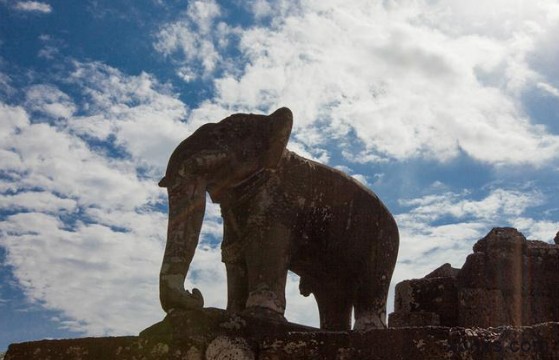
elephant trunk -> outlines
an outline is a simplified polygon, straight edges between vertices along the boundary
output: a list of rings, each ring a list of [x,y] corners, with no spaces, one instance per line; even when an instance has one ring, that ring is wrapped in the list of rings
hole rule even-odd
[[[203,298],[198,290],[194,289],[192,294],[184,289],[184,282],[197,246],[205,210],[205,189],[206,183],[200,182],[183,183],[168,187],[169,205],[169,215],[166,248],[160,273],[160,299],[163,309],[167,312],[176,308],[190,309],[203,307]]]

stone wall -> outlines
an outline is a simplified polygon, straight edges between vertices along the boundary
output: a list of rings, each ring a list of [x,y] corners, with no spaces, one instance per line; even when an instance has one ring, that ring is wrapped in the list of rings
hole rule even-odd
[[[514,228],[495,228],[486,236],[475,244],[473,248],[474,252],[468,256],[465,263],[461,269],[453,269],[447,263],[424,278],[404,281],[396,285],[395,312],[389,316],[389,323],[391,327],[436,325],[474,327],[492,327],[506,325],[521,326],[559,320],[559,245],[533,240],[528,240]]]

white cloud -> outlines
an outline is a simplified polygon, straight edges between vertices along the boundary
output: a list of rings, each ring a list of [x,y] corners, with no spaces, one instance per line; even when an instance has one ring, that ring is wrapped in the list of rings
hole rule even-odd
[[[162,175],[170,153],[178,143],[195,129],[183,122],[188,110],[167,85],[161,84],[150,75],[143,73],[136,76],[128,76],[113,68],[97,63],[76,63],[70,80],[80,86],[85,96],[82,104],[85,114],[74,118],[67,126],[81,136],[107,141],[110,136],[114,137],[115,143],[129,154],[138,165],[154,169],[158,176]]]
[[[15,107],[0,103],[0,113],[2,116],[2,121],[0,121],[0,140],[4,141],[4,140],[20,131],[29,124],[29,119],[25,110],[21,107]]]
[[[12,85],[12,80],[7,74],[1,73],[0,74],[0,93],[4,96],[8,96],[13,95],[16,91],[16,90]],[[0,45],[2,45],[2,41],[0,41]]]
[[[274,14],[272,5],[267,1],[265,0],[255,0],[249,2],[250,6],[249,8],[254,15],[257,19],[264,18],[270,16]]]
[[[124,232],[114,230],[102,223],[83,224],[90,212],[97,210],[108,212],[112,208],[112,221],[120,228],[127,226],[121,213],[133,214],[144,226],[136,226],[144,231],[149,222],[135,211],[160,196],[154,182],[147,183],[137,180],[133,166],[102,158],[91,152],[82,141],[45,123],[27,125],[2,142],[3,151],[17,155],[19,162],[4,158],[0,161],[2,168],[15,181],[10,185],[1,187],[0,206],[4,210],[21,212],[6,218],[0,222],[0,244],[8,249],[7,263],[13,266],[14,274],[30,299],[39,301],[47,308],[62,310],[69,318],[81,319],[81,329],[93,334],[129,332],[150,323],[144,319],[135,319],[133,312],[146,312],[151,320],[156,320],[153,311],[156,301],[146,294],[155,292],[153,278],[150,283],[149,272],[157,273],[157,259],[153,256],[162,251],[162,237],[148,236],[154,232],[136,232],[132,226]],[[164,222],[160,221],[152,229],[164,229]],[[137,298],[151,298],[146,301],[137,301]],[[60,220],[61,216],[67,216],[65,223]],[[72,218],[81,219],[72,225]],[[150,217],[162,218],[156,214]]]
[[[43,13],[47,14],[52,12],[52,6],[49,4],[41,2],[33,1],[19,1],[15,3],[14,8],[21,11],[34,12]]]
[[[559,230],[559,222],[552,221],[548,220],[538,220],[530,218],[524,217],[519,217],[514,220],[515,225],[528,239],[545,241],[548,242],[553,243],[553,239],[556,234]]]
[[[449,161],[464,153],[477,160],[495,165],[512,164],[530,164],[539,166],[558,159],[559,137],[536,125],[526,116],[520,102],[523,91],[544,80],[544,70],[532,66],[530,59],[538,49],[536,45],[540,39],[550,37],[559,20],[546,16],[545,6],[550,1],[539,1],[536,5],[522,1],[511,7],[498,0],[484,3],[483,11],[474,5],[464,5],[460,2],[419,2],[399,1],[383,6],[381,2],[339,2],[333,1],[305,2],[294,8],[282,7],[271,23],[236,31],[243,61],[214,81],[217,93],[214,98],[201,104],[200,108],[216,106],[231,111],[268,112],[285,105],[291,107],[295,115],[295,132],[297,140],[312,148],[325,148],[327,141],[345,139],[352,130],[358,138],[351,147],[341,140],[338,149],[357,161],[383,161],[390,159],[424,158]],[[193,29],[172,22],[163,29],[156,47],[164,53],[182,48],[191,54],[203,54],[194,43]],[[278,6],[271,2],[253,1],[248,6],[265,9]],[[203,59],[213,63],[217,55],[213,52]],[[226,53],[218,47],[214,47],[221,58]]]
[[[57,88],[47,85],[35,85],[26,90],[26,108],[32,111],[36,111],[42,113],[42,114],[56,119],[61,118],[68,118],[73,115],[76,110],[76,107],[68,95],[64,93]]]
[[[213,0],[205,0],[201,1],[194,1],[188,5],[187,13],[187,17],[191,20],[196,24],[198,28],[198,32],[202,34],[207,34],[212,30],[212,26],[216,18],[221,15],[221,10],[218,4]]]
[[[551,85],[546,83],[541,82],[537,84],[537,87],[543,90],[549,94],[558,98],[559,98],[559,89],[556,88]]]
[[[87,145],[80,140],[66,133],[60,132],[46,124],[33,124],[21,131],[21,133],[8,139],[4,144],[6,150],[15,148],[26,170],[20,171],[15,176],[20,189],[30,189],[39,188],[58,193],[70,197],[79,197],[83,205],[102,204],[111,207],[132,209],[142,204],[146,198],[154,198],[158,195],[152,184],[137,180],[134,166],[130,163],[106,159],[90,151]]]
[[[27,192],[23,193],[19,193],[15,195],[8,195],[0,198],[0,209],[12,211],[22,210],[55,213],[65,211],[73,211],[76,207],[76,201],[71,199],[65,199],[48,192]]]
[[[80,321],[74,325],[73,330],[85,331],[89,334],[98,334],[130,333],[158,320],[162,316],[155,311],[158,307],[156,293],[159,262],[157,258],[149,255],[159,253],[163,250],[159,239],[142,238],[144,234],[132,232],[117,232],[103,225],[91,224],[80,224],[73,230],[66,230],[64,224],[54,216],[41,213],[22,213],[8,217],[2,224],[2,244],[9,249],[8,263],[13,267],[14,274],[19,281],[29,299],[36,301],[51,309],[62,310],[66,316]]]
[[[481,200],[477,201],[467,198],[467,193],[457,194],[448,192],[440,195],[431,195],[416,199],[400,201],[402,205],[407,207],[412,206],[414,207],[406,216],[416,219],[421,219],[433,221],[443,216],[452,216],[453,218],[460,219],[467,217],[475,217],[493,221],[501,217],[512,217],[520,215],[529,207],[537,205],[543,201],[542,195],[537,192],[523,192],[511,190],[496,189],[490,192],[488,196]]]
[[[226,59],[218,52],[228,47],[231,36],[235,33],[235,29],[231,28],[224,22],[218,20],[222,13],[218,4],[213,0],[197,0],[189,3],[187,10],[183,13],[179,20],[162,26],[156,36],[156,41],[154,45],[155,50],[166,56],[175,60],[179,67],[176,73],[185,81],[191,81],[200,76],[208,76],[220,65],[224,65]]]

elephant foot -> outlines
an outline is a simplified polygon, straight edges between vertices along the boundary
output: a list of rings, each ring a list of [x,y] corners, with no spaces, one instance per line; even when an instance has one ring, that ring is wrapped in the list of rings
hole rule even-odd
[[[197,310],[202,309],[204,305],[204,301],[203,297],[201,293],[198,289],[194,288],[192,292],[188,291],[181,287],[176,287],[174,288],[166,288],[160,289],[161,304],[163,308],[167,313],[175,309],[192,310]]]
[[[270,309],[264,307],[254,306],[255,307],[250,307],[243,310],[242,314],[246,316],[274,322],[279,323],[285,323],[288,321],[282,314]]]
[[[267,286],[263,285],[257,289],[250,292],[246,303],[246,307],[243,313],[247,315],[263,319],[270,320],[277,322],[288,322],[283,315],[285,310],[285,300],[282,301],[275,292],[271,291]]]
[[[359,331],[366,331],[374,329],[383,329],[387,328],[385,323],[378,314],[372,313],[370,314],[365,314],[358,317],[355,322],[354,326],[354,330]]]
[[[257,289],[250,292],[248,298],[246,302],[246,308],[257,307],[265,308],[275,312],[283,315],[285,311],[285,299],[280,299],[276,293],[272,291],[266,286],[262,286]]]

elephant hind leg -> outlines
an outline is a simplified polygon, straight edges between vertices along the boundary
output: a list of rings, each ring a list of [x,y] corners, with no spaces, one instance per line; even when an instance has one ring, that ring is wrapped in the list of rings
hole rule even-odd
[[[397,227],[393,217],[388,215],[379,217],[379,223],[378,228],[372,229],[369,234],[375,234],[370,240],[371,247],[369,255],[370,261],[364,261],[365,266],[362,271],[362,277],[356,288],[354,300],[355,316],[355,321],[354,330],[361,330],[381,328],[386,328],[386,305],[388,292],[393,272],[397,258],[399,242],[399,236]]]
[[[248,281],[246,265],[240,262],[238,263],[226,263],[227,281],[227,294],[228,292],[227,310],[231,312],[239,312],[244,311],[248,295]]]
[[[355,319],[354,330],[358,330],[379,329],[386,328],[386,303],[384,300],[384,304],[380,303],[375,304],[374,306],[364,307],[357,305],[355,307]]]
[[[364,272],[362,281],[358,285],[354,294],[353,303],[355,314],[355,319],[354,330],[360,330],[386,328],[386,306],[387,298],[392,272],[392,267],[384,266],[379,266],[378,261],[377,264],[373,264],[373,267]]]
[[[345,285],[340,284],[341,280],[336,284],[325,284],[317,285],[312,291],[315,297],[318,306],[320,319],[320,329],[330,330],[345,331],[351,329],[351,314],[352,308],[351,295]]]
[[[355,314],[355,319],[354,330],[362,330],[386,328],[386,306],[387,294],[390,282],[389,277],[385,274],[373,274],[370,272],[357,287],[354,296],[353,303]]]
[[[385,271],[381,271],[377,268],[378,271],[372,270],[366,272],[362,282],[357,287],[354,295],[353,302],[355,313],[355,319],[354,330],[362,330],[386,328],[386,305],[388,292],[392,273],[391,269],[385,269]]]

